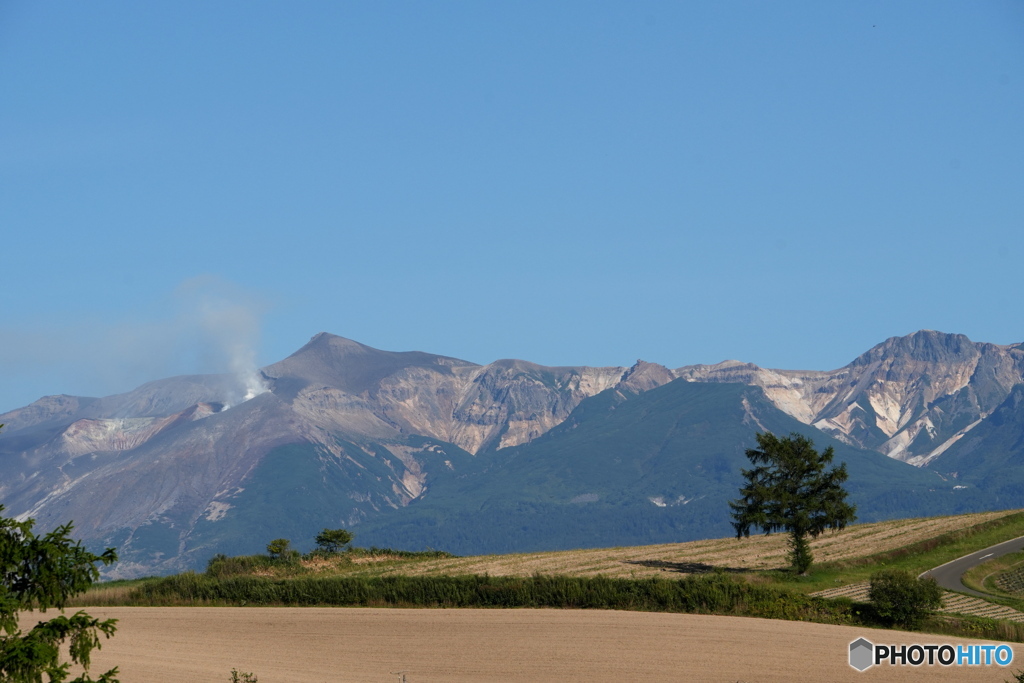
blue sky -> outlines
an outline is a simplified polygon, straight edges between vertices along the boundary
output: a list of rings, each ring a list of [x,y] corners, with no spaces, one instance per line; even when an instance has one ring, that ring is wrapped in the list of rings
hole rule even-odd
[[[640,358],[673,366],[735,358],[770,367],[832,369],[890,336],[930,327],[1001,344],[1024,341],[1019,285],[1024,243],[1024,6],[1019,2],[696,3],[638,2],[247,2],[0,2],[0,292],[0,412],[53,393],[104,395],[171,374],[227,370],[228,347],[247,346],[261,365],[283,358],[322,330],[391,350],[425,350],[483,363],[512,356],[546,364],[627,365]]]

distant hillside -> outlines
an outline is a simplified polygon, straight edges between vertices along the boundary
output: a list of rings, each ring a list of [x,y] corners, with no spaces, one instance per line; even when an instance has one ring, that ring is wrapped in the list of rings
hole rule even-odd
[[[740,470],[749,466],[744,450],[756,446],[754,435],[760,431],[807,433],[821,450],[831,445],[836,449],[836,462],[846,461],[850,473],[849,490],[861,521],[973,510],[984,503],[973,493],[957,490],[934,472],[921,470],[873,452],[850,447],[786,415],[765,398],[760,388],[734,384],[700,384],[678,381],[638,394],[612,389],[582,402],[565,422],[529,444],[478,456],[471,469],[437,482],[425,496],[399,511],[357,527],[362,543],[417,549],[429,546],[461,554],[477,554],[660,543],[730,535],[728,500],[735,498],[742,481]]]

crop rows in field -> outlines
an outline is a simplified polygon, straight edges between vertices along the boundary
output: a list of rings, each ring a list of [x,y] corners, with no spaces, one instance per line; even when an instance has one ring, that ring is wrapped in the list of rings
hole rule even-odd
[[[431,559],[412,563],[358,562],[344,569],[345,574],[385,575],[390,574],[431,575],[488,574],[492,576],[531,576],[535,574],[637,578],[665,576],[664,572],[679,574],[698,574],[710,571],[715,567],[742,571],[780,569],[789,565],[788,535],[784,534],[759,535],[740,540],[731,538],[634,547],[585,549],[566,551]],[[810,543],[816,563],[841,560],[894,550],[931,538],[1006,516],[1007,511],[934,518],[896,520],[877,523],[853,525],[842,531],[825,533]],[[328,573],[342,569],[329,562],[322,562],[311,569]]]
[[[1024,593],[1024,567],[1019,567],[1002,573],[995,578],[995,582],[998,588],[1008,593],[1017,594]]]

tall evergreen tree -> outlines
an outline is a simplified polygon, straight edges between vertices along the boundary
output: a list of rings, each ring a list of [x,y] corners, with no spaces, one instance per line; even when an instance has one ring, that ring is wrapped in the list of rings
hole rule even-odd
[[[782,439],[768,432],[755,435],[760,448],[747,450],[746,455],[755,467],[741,471],[747,483],[740,491],[742,498],[729,502],[737,538],[749,537],[752,527],[759,527],[766,534],[783,530],[790,534],[790,557],[793,571],[804,574],[813,562],[808,537],[814,538],[827,529],[842,529],[855,519],[856,507],[846,502],[847,493],[841,484],[848,479],[845,463],[826,470],[835,455],[831,446],[819,455],[809,438],[796,433]]]

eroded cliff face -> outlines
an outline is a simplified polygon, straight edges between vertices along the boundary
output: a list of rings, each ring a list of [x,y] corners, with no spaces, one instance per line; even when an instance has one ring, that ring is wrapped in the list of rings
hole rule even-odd
[[[452,413],[452,442],[474,454],[485,448],[499,449],[531,441],[561,423],[582,400],[615,385],[625,372],[626,368],[547,367],[516,360],[502,360],[466,373]]]
[[[879,451],[891,457],[919,465],[926,464],[958,440],[1003,401],[1014,386],[1024,380],[1024,351],[1017,347],[971,342],[966,336],[925,330],[905,337],[894,337],[876,346],[844,367],[830,372],[773,370],[734,361],[713,365],[686,366],[675,371],[677,375],[691,382],[738,382],[761,386],[770,400],[783,411],[848,443]]]
[[[329,335],[319,335],[290,358],[263,370],[276,394],[290,400],[297,415],[325,429],[378,440],[400,440],[402,435],[421,435],[452,443],[471,454],[518,445],[536,438],[562,422],[581,400],[614,386],[626,375],[628,368],[548,367],[520,360],[502,360],[482,366],[440,356],[383,352]],[[670,370],[658,365],[661,371],[645,381],[644,388],[651,388],[674,378]],[[338,371],[351,365],[351,371]]]
[[[693,365],[676,369],[675,374],[687,381],[702,382],[737,383],[760,386],[771,401],[779,408],[802,422],[810,424],[816,416],[833,399],[833,391],[820,389],[828,384],[841,385],[845,378],[834,373],[815,371],[796,371],[765,369],[753,364],[732,360],[728,360],[714,365]]]

